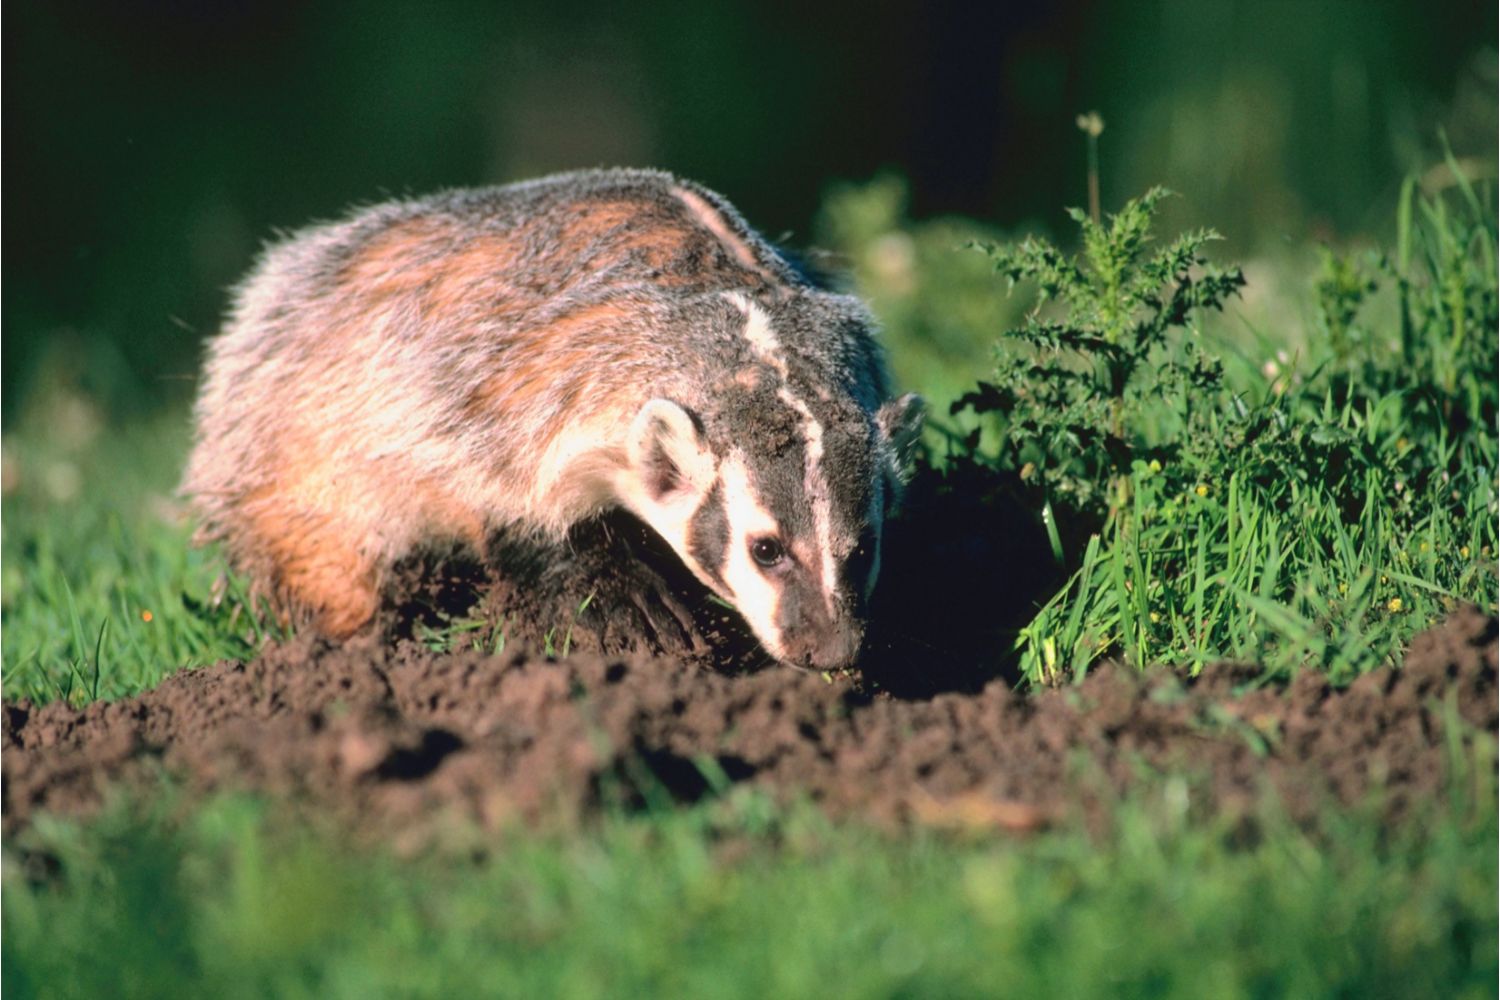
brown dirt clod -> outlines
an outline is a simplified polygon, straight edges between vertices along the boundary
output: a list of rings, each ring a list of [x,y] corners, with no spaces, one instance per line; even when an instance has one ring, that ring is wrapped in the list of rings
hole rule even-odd
[[[730,677],[685,660],[585,650],[554,662],[530,652],[435,654],[408,642],[394,647],[372,640],[337,647],[307,639],[269,648],[256,660],[184,671],[141,696],[83,707],[6,702],[3,713],[4,831],[23,831],[39,813],[87,814],[99,808],[109,788],[144,784],[166,771],[194,792],[246,789],[398,842],[422,842],[453,816],[489,831],[518,820],[574,822],[605,806],[696,800],[729,783],[750,783],[778,795],[807,795],[835,814],[948,828],[1027,830],[1074,817],[1097,818],[1144,774],[1172,768],[1197,777],[1189,784],[1194,808],[1249,815],[1269,787],[1293,818],[1309,819],[1327,804],[1357,805],[1382,792],[1381,808],[1398,815],[1443,792],[1450,775],[1445,731],[1455,717],[1483,732],[1496,731],[1496,620],[1470,608],[1416,639],[1401,670],[1377,670],[1340,691],[1309,670],[1285,687],[1241,689],[1249,674],[1233,666],[1209,667],[1197,680],[1106,664],[1074,687],[1021,696],[1002,683],[910,702],[780,667]]]

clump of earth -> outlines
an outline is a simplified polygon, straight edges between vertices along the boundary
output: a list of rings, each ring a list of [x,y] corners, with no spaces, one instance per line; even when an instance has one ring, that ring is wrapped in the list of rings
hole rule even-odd
[[[1309,669],[1281,688],[1256,683],[1258,668],[1210,666],[1196,679],[1105,664],[1075,687],[1019,695],[1005,680],[923,699],[904,699],[781,667],[737,674],[718,673],[688,659],[592,651],[552,660],[519,648],[496,655],[430,652],[413,643],[364,642],[338,647],[308,639],[268,648],[257,659],[183,671],[141,696],[83,707],[5,703],[3,728],[4,826],[8,836],[26,828],[40,812],[85,815],[99,808],[112,788],[157,786],[164,770],[193,793],[243,789],[397,843],[420,844],[454,824],[484,831],[519,822],[579,821],[600,809],[696,799],[741,783],[787,798],[807,796],[831,812],[885,822],[1021,829],[1102,818],[1123,791],[1166,769],[1189,777],[1194,808],[1249,817],[1273,793],[1293,819],[1310,819],[1329,806],[1357,806],[1375,800],[1394,818],[1445,792],[1452,760],[1447,739],[1496,729],[1496,620],[1470,608],[1414,640],[1401,669],[1380,669],[1339,690]]]

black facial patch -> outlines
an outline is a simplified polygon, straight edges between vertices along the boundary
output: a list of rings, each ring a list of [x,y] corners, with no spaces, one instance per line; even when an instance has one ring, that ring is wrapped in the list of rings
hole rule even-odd
[[[836,528],[852,533],[854,528],[866,520],[870,511],[874,473],[875,433],[870,419],[859,410],[830,408],[824,418],[822,471],[828,484],[833,507],[832,514]]]
[[[688,534],[688,553],[716,583],[723,585],[722,571],[727,555],[729,540],[729,528],[724,494],[720,483],[715,484],[691,518]]]
[[[735,446],[744,450],[750,486],[755,500],[763,505],[786,537],[792,539],[811,537],[812,515],[805,492],[805,450],[801,415],[779,396],[779,382],[728,392],[721,400],[721,417],[727,426],[736,428]]]

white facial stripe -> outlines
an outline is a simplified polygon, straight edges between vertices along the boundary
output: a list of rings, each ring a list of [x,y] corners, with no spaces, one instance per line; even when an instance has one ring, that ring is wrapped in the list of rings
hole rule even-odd
[[[747,318],[743,332],[756,359],[776,371],[784,381],[788,375],[788,370],[782,351],[782,346],[771,327],[769,318],[763,310],[743,293],[731,292],[724,295]]]
[[[816,542],[819,554],[819,588],[826,610],[833,616],[838,576],[831,545],[831,501],[823,468],[823,429],[805,402],[793,394],[787,382],[789,374],[782,346],[771,325],[769,316],[755,303],[742,293],[728,293],[728,297],[746,317],[744,335],[756,358],[776,371],[783,381],[777,396],[801,416],[805,461],[804,488],[813,516]]]
[[[804,449],[804,491],[813,515],[815,537],[820,558],[819,573],[819,587],[826,609],[832,618],[834,612],[834,592],[838,577],[831,546],[831,503],[826,479],[823,474],[823,429],[804,402],[794,397],[788,388],[784,387],[778,391],[778,397],[801,415]]]
[[[777,533],[778,527],[773,516],[757,502],[742,453],[734,451],[721,463],[720,470],[729,530],[730,544],[721,573],[735,605],[770,654],[780,659],[786,656],[786,647],[776,620],[780,593],[770,579],[754,564],[747,545],[741,543],[748,537]]]

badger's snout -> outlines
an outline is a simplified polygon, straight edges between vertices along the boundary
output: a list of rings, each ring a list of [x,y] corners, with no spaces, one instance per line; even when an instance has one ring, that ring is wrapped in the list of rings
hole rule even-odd
[[[817,670],[838,670],[852,668],[857,660],[864,638],[864,625],[860,622],[848,619],[831,624],[822,624],[808,628],[788,637],[785,650],[786,661],[802,667]]]

